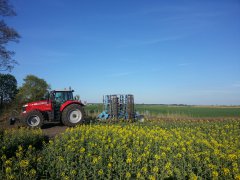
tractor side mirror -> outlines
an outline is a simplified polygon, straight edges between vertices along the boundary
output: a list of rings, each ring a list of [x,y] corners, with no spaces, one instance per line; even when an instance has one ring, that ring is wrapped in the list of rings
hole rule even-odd
[[[80,100],[80,96],[79,95],[75,95],[74,97],[74,101],[75,100],[79,101]]]

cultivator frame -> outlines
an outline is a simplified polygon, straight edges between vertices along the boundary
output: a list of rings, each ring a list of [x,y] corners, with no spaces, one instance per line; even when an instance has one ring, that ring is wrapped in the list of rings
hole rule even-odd
[[[111,119],[123,119],[128,120],[139,119],[140,117],[140,115],[142,119],[144,117],[142,116],[135,112],[134,105],[134,96],[131,94],[116,94],[112,95],[104,95],[103,98],[103,107],[104,111],[100,114],[98,115],[98,119],[102,120]]]

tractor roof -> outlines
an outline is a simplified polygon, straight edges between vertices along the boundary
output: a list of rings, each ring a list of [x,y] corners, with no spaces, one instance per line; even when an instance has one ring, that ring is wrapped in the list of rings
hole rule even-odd
[[[74,92],[74,90],[69,90],[63,89],[65,90],[53,90],[50,92]]]

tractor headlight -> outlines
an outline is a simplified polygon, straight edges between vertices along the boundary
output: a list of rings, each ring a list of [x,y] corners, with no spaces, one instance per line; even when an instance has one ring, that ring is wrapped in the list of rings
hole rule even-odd
[[[26,107],[29,105],[25,104],[27,105],[23,105],[22,108],[22,112],[25,113],[26,111]]]

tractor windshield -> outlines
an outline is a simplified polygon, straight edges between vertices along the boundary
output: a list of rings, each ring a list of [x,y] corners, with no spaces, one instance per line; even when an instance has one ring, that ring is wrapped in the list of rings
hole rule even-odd
[[[62,103],[68,100],[73,100],[73,96],[72,91],[56,91],[55,94],[55,99],[57,102],[61,102]]]

